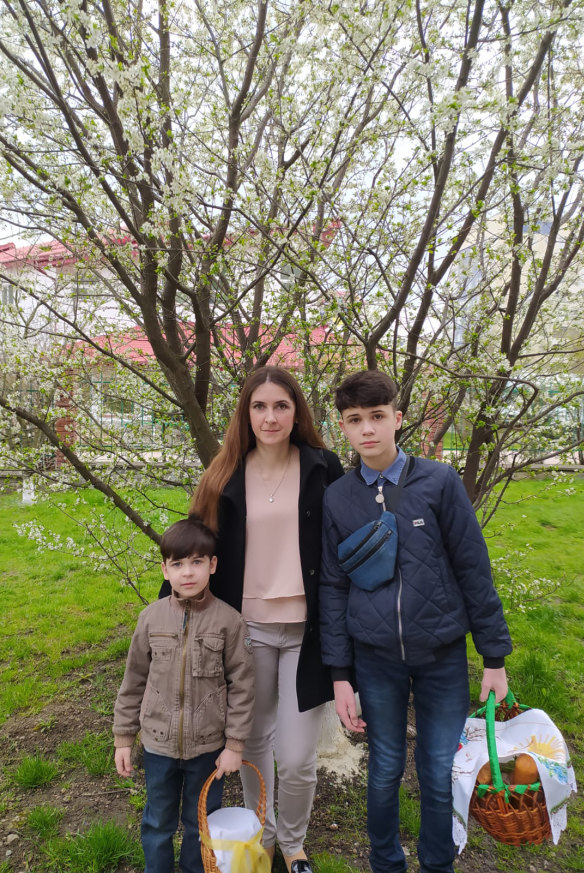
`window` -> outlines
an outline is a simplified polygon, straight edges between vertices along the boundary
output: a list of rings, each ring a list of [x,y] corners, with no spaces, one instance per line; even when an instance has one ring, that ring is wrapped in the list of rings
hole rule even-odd
[[[14,286],[8,284],[4,284],[1,288],[1,301],[4,306],[10,305],[14,305],[16,301],[16,292]]]
[[[99,275],[88,270],[78,270],[75,276],[76,296],[78,300],[83,299],[87,299],[93,302],[104,301],[108,298],[107,287]]]

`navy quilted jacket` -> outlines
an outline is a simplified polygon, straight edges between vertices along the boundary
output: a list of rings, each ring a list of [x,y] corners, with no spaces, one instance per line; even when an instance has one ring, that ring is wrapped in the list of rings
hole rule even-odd
[[[381,512],[374,499],[378,489],[366,484],[357,468],[329,486],[325,492],[323,516],[323,545],[320,590],[321,639],[324,664],[346,669],[353,664],[353,638],[387,651],[390,657],[414,665],[430,662],[446,647],[470,631],[476,648],[485,660],[485,666],[500,666],[512,647],[500,600],[493,585],[487,548],[472,505],[456,471],[446,464],[419,458],[412,458],[397,510],[399,551],[394,580],[372,592],[366,592],[354,586],[340,568],[337,559],[337,544]]]

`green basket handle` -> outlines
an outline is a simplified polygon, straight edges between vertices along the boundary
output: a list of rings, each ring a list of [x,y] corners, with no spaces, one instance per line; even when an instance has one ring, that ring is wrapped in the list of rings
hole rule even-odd
[[[509,688],[506,697],[499,704],[495,704],[495,710],[498,705],[504,704],[510,707],[517,703],[516,699],[511,690]],[[472,718],[485,716],[487,708],[487,704],[484,705],[469,716]],[[530,707],[520,704],[518,704],[519,708],[526,710],[530,708]],[[494,699],[494,691],[489,691],[489,697],[492,695]],[[488,704],[488,697],[487,702]]]
[[[497,750],[495,727],[495,713],[497,706],[495,692],[491,690],[488,696],[486,705],[477,711],[472,717],[485,715],[487,745],[491,770],[492,787],[490,793],[504,792],[506,802],[509,798],[509,788],[503,780],[500,767]],[[510,688],[503,702],[509,707],[517,702]],[[540,782],[527,786],[515,786],[516,793],[522,794],[529,788],[538,789]],[[488,787],[481,785],[478,790],[480,796],[489,791]],[[529,710],[528,706],[518,704],[521,710]]]
[[[496,703],[495,692],[491,690],[488,696],[486,706],[486,731],[487,745],[491,770],[491,775],[493,787],[495,792],[500,792],[506,787],[503,781],[497,751],[495,728],[495,715]],[[510,689],[504,701],[509,705],[512,705],[515,699]]]

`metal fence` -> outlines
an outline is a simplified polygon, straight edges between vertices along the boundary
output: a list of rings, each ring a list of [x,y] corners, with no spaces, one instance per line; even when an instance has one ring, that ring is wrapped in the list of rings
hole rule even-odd
[[[77,448],[110,451],[119,444],[134,451],[152,451],[166,447],[178,446],[190,440],[189,430],[183,413],[142,403],[117,393],[115,382],[99,377],[95,380],[85,380],[77,384],[74,396],[58,395],[56,390],[52,395],[31,386],[21,386],[18,393],[18,402],[21,407],[42,417],[47,417],[56,422],[68,422],[70,432]],[[22,448],[33,446],[38,438],[34,426],[21,429],[19,439]]]

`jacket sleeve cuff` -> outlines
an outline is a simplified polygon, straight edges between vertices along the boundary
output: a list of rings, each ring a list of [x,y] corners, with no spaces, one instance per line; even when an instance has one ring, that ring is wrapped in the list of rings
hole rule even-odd
[[[135,735],[114,735],[114,744],[115,748],[123,748],[132,747],[135,739]]]
[[[227,738],[225,744],[225,748],[238,753],[243,753],[245,745],[244,741],[231,738]]]
[[[485,669],[497,669],[501,668],[505,666],[505,657],[483,657],[483,665]]]
[[[330,667],[332,682],[339,681],[351,681],[351,677],[352,673],[351,668],[347,667]]]

